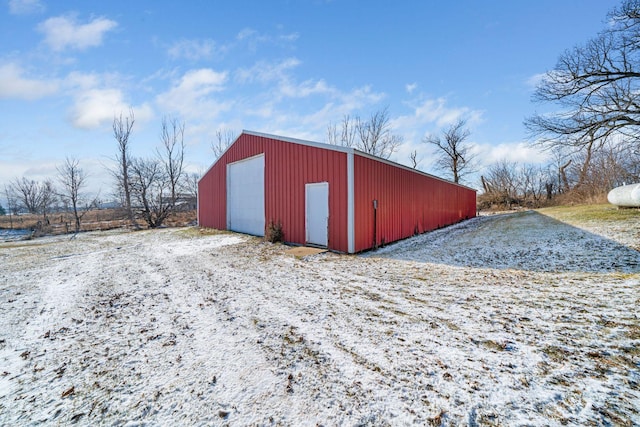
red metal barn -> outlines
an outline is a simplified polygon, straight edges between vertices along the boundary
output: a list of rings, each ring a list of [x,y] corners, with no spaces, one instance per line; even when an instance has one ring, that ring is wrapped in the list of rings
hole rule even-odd
[[[262,236],[268,223],[281,222],[286,242],[321,246],[340,252],[355,253],[474,217],[476,213],[476,190],[349,148],[253,132],[244,131],[200,180],[198,186],[198,221],[200,226],[237,231]]]

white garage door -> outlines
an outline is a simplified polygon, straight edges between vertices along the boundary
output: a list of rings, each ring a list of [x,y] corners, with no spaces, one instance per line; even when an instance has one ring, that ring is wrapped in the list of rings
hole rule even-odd
[[[264,236],[265,219],[264,196],[264,154],[228,164],[227,169],[227,229],[259,236]]]

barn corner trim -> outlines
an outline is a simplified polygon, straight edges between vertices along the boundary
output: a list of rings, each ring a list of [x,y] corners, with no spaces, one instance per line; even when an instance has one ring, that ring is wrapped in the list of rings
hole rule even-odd
[[[347,153],[347,215],[348,249],[348,253],[355,253],[355,233],[354,220],[355,216],[354,199],[354,155],[353,150]]]

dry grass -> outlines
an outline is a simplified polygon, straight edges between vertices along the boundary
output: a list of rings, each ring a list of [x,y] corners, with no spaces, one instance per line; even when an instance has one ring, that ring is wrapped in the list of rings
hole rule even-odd
[[[541,209],[537,211],[542,214],[568,224],[588,231],[616,241],[630,248],[640,251],[640,209],[629,208],[625,209],[621,209],[609,204],[596,204],[591,205],[561,206]]]
[[[48,224],[43,226],[44,221],[42,215],[24,214],[26,215],[8,215],[0,216],[0,229],[29,229],[33,230],[40,229],[42,234],[55,235],[74,233],[74,219],[72,213],[56,213],[48,215]],[[124,211],[120,209],[102,209],[89,212],[82,218],[81,231],[96,231],[130,227],[130,224]],[[172,215],[166,220],[164,225],[171,227],[183,226],[195,223],[196,219],[196,211],[188,211],[184,212],[178,212]],[[138,220],[138,224],[143,228],[147,228],[143,220]]]
[[[182,237],[188,238],[206,236],[211,236],[225,234],[232,234],[232,232],[224,230],[219,230],[210,228],[194,227],[187,227],[189,228],[184,228],[178,231],[177,234]]]
[[[558,206],[539,209],[539,212],[545,215],[553,217],[561,221],[570,223],[579,222],[608,221],[623,221],[631,219],[636,219],[640,218],[640,209],[621,209],[609,204],[596,204],[594,205]]]

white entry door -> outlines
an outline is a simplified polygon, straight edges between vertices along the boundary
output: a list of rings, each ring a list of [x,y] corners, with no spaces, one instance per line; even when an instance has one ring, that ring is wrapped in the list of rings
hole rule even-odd
[[[228,164],[227,169],[227,229],[263,237],[265,224],[264,179],[264,155],[259,155],[251,158]]]
[[[306,184],[306,239],[307,243],[324,247],[328,246],[329,201],[329,186],[328,182]]]

